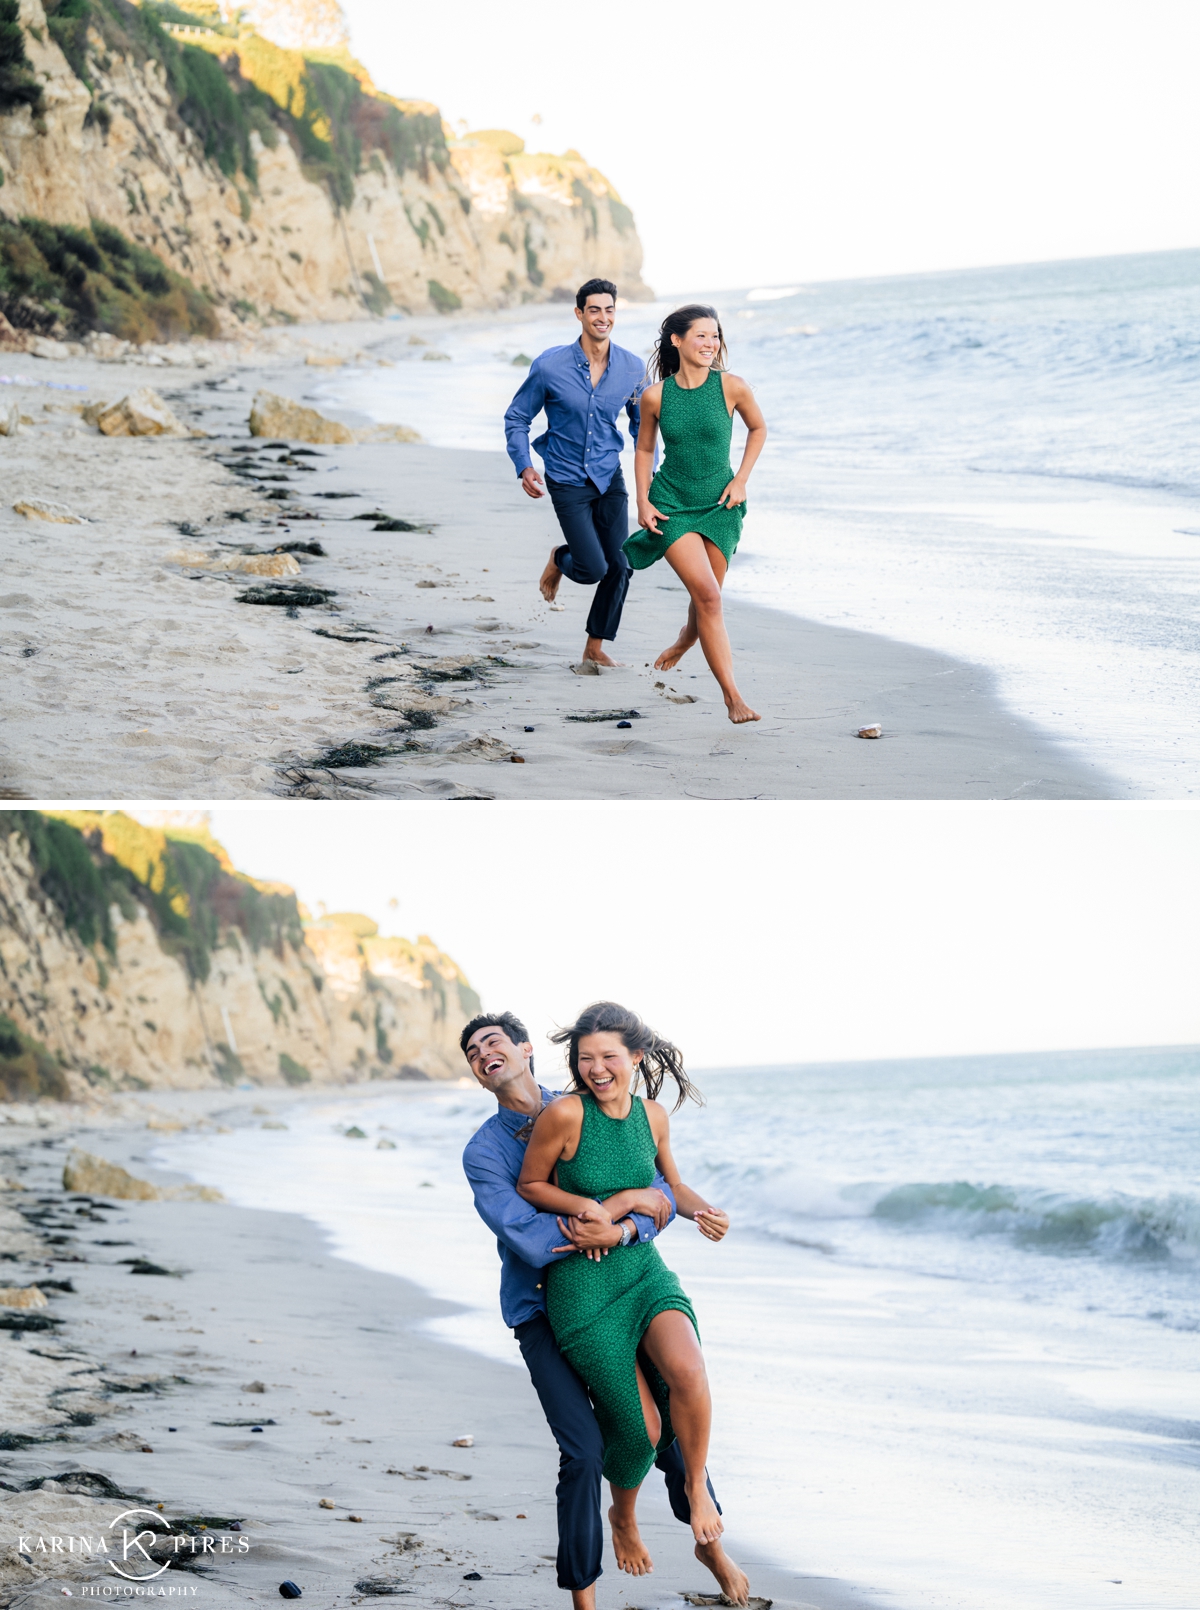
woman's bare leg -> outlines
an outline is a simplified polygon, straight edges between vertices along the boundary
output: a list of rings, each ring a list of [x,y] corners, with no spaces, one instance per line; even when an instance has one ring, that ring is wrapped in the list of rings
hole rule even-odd
[[[655,663],[658,668],[667,669],[674,665],[690,645],[686,640],[692,621],[707,662],[720,686],[731,722],[740,723],[761,719],[744,701],[734,682],[731,650],[723,618],[721,590],[727,567],[724,556],[716,546],[693,531],[677,539],[666,551],[667,561],[684,582],[690,596],[689,620],[676,643]]]
[[[690,1506],[692,1529],[698,1544],[716,1543],[724,1528],[707,1484],[706,1465],[711,1423],[711,1401],[702,1352],[689,1317],[676,1309],[657,1314],[645,1333],[642,1346],[666,1382],[670,1395],[670,1415],[685,1467],[685,1488]]]
[[[695,606],[689,599],[689,608],[685,624],[675,642],[660,654],[654,663],[654,669],[668,671],[674,669],[684,655],[698,640],[698,631]]]
[[[613,1547],[619,1569],[637,1577],[654,1571],[652,1559],[641,1537],[636,1518],[636,1504],[639,1488],[627,1489],[610,1484],[613,1503],[609,1510]],[[662,1432],[661,1414],[639,1364],[636,1369],[639,1394],[648,1438],[656,1448]]]

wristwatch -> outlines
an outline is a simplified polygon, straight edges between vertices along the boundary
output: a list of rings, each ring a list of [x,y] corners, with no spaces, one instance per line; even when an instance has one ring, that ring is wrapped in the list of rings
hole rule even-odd
[[[626,1247],[631,1244],[636,1234],[636,1227],[630,1219],[626,1219],[621,1222],[621,1236],[620,1247]]]

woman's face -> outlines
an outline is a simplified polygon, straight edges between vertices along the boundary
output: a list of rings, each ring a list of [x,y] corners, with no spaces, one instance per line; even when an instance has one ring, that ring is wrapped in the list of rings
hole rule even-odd
[[[718,356],[720,348],[720,335],[717,320],[709,318],[701,318],[692,323],[684,336],[671,335],[672,343],[678,348],[682,360],[703,367],[711,367]]]
[[[576,1051],[580,1079],[601,1103],[622,1102],[632,1086],[642,1052],[629,1053],[618,1034],[611,1032],[600,1032],[581,1037]]]

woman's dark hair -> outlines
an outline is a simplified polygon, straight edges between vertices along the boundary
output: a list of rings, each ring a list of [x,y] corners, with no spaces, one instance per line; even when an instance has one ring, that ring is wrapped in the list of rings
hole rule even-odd
[[[574,1023],[548,1036],[553,1044],[568,1045],[568,1063],[573,1082],[568,1090],[583,1091],[587,1088],[579,1076],[578,1049],[580,1039],[587,1035],[608,1032],[617,1034],[628,1051],[643,1053],[639,1067],[649,1098],[656,1099],[667,1076],[673,1079],[679,1092],[674,1111],[689,1097],[703,1106],[703,1099],[684,1071],[682,1053],[672,1043],[661,1038],[633,1012],[615,1002],[604,1001],[591,1004],[581,1012]]]
[[[684,337],[694,323],[701,319],[711,319],[717,323],[719,344],[718,357],[712,368],[723,370],[727,360],[727,350],[718,312],[711,305],[689,304],[675,310],[663,321],[648,363],[651,384],[677,373],[680,367],[679,349],[672,343],[671,336]]]

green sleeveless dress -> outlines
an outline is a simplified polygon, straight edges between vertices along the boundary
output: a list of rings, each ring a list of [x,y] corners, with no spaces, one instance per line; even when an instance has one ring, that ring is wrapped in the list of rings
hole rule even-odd
[[[666,1384],[647,1359],[643,1367],[662,1416],[662,1433],[657,1449],[648,1439],[635,1372],[637,1350],[648,1325],[658,1313],[677,1308],[696,1325],[695,1313],[676,1276],[663,1262],[653,1242],[637,1242],[594,1261],[577,1254],[549,1265],[547,1272],[547,1315],[561,1350],[591,1392],[605,1447],[603,1472],[606,1479],[622,1488],[639,1487],[657,1456],[673,1442]],[[608,1119],[590,1093],[583,1093],[583,1127],[575,1156],[557,1165],[557,1184],[565,1191],[602,1200],[620,1190],[650,1187],[654,1182],[657,1148],[642,1099],[635,1098],[625,1120]]]
[[[663,557],[671,543],[689,532],[698,532],[719,548],[729,563],[740,540],[745,504],[729,509],[717,502],[734,475],[729,461],[733,422],[725,402],[720,372],[711,371],[704,385],[689,390],[680,388],[674,375],[666,378],[661,389],[660,426],[666,455],[649,488],[650,501],[667,518],[659,523],[661,536],[639,529],[622,545],[633,569],[644,569]]]

